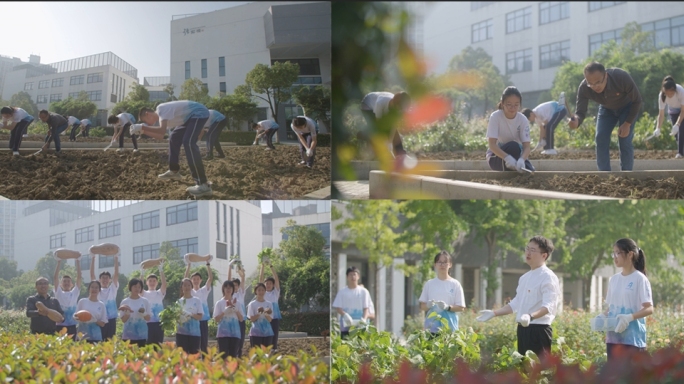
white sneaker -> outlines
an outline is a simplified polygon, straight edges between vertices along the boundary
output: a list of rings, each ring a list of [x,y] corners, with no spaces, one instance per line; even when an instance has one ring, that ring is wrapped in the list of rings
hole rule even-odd
[[[675,157],[676,158],[683,158],[684,156],[683,156],[679,153],[677,153]]]
[[[139,150],[138,149],[134,149],[133,152],[133,153],[137,153]]]
[[[123,152],[124,150],[124,148],[119,148],[115,151],[118,152]]]
[[[549,149],[541,152],[542,155],[556,155],[558,154],[556,150],[554,149]]]
[[[209,185],[205,183],[206,184],[196,185],[192,187],[189,187],[185,190],[196,197],[212,196],[213,193],[211,188]]]
[[[130,135],[139,134],[143,133],[142,132],[142,124],[132,124],[129,129]]]
[[[301,161],[300,160],[299,165],[305,165],[306,163],[306,161]]]
[[[545,139],[541,139],[541,140],[535,147],[532,151],[533,152],[535,152],[542,149],[546,144],[546,143]]]
[[[561,92],[559,97],[558,100],[558,104],[561,106],[565,106],[565,93],[563,92]]]
[[[23,138],[27,138],[28,136],[28,134],[26,134],[22,135]]]
[[[19,156],[21,154],[17,151],[13,151],[13,155],[15,156]]]
[[[169,170],[164,173],[159,175],[158,174],[158,178],[168,180],[181,180],[182,176],[178,173],[180,172],[174,172],[170,170]]]

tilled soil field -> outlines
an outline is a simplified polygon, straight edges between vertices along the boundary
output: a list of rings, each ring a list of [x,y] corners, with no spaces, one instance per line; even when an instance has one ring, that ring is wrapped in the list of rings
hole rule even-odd
[[[418,153],[410,154],[422,160],[485,160],[485,151],[465,152],[459,152]],[[531,153],[530,160],[596,160],[595,150],[577,150],[569,151],[559,150],[558,155],[543,155],[539,152]],[[648,159],[652,160],[667,159],[675,160],[676,150],[635,150],[635,159]],[[611,159],[619,159],[619,152],[616,150],[610,152]],[[684,160],[682,163],[684,169]]]
[[[513,179],[503,180],[473,179],[472,182],[522,188],[593,195],[607,197],[635,199],[684,199],[684,181],[677,180],[673,177],[657,180],[652,178],[641,180],[618,176],[603,177],[595,175],[574,175],[570,177],[558,176],[543,179],[532,175],[522,175]]]
[[[179,200],[193,198],[185,189],[194,184],[182,149],[180,159],[182,181],[161,180],[156,176],[168,170],[168,150],[143,150],[135,154],[129,149],[124,152],[93,150],[65,150],[59,157],[52,152],[36,155],[12,156],[11,152],[0,153],[0,194],[10,199],[35,200],[58,199],[62,200],[149,199]],[[301,160],[298,146],[281,146],[273,151],[267,151],[262,147],[235,147],[223,148],[227,158],[203,161],[208,178],[212,185],[213,195],[211,199],[235,200],[250,199],[294,199],[329,186],[331,181],[331,159],[329,147],[317,148],[316,160],[312,170],[298,164]]]
[[[103,143],[110,143],[112,136],[108,136],[106,137],[77,137],[76,142]],[[30,134],[29,136],[22,139],[22,143],[30,141],[33,142],[44,142],[45,135]],[[161,143],[168,142],[165,140],[159,140],[146,137],[138,137],[138,143]],[[126,147],[132,147],[132,142],[129,136],[125,134],[124,143]],[[10,135],[6,133],[0,133],[0,141],[7,141],[10,139]],[[69,134],[59,136],[62,143],[69,142]],[[202,141],[200,145],[204,145]]]

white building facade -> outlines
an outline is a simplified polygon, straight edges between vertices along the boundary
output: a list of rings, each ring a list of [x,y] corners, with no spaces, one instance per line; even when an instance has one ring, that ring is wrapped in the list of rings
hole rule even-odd
[[[179,93],[186,79],[199,78],[206,86],[211,97],[220,94],[232,94],[237,86],[244,84],[247,73],[258,64],[272,65],[276,61],[288,61],[300,63],[300,76],[297,84],[331,84],[331,11],[329,2],[254,2],[248,4],[178,19],[171,21],[171,82]],[[293,104],[280,105],[278,124],[282,127],[289,126],[292,117],[303,112]],[[255,98],[260,109],[254,120],[271,119],[273,114],[265,101]],[[286,135],[286,129],[281,129],[278,134],[282,140]],[[248,129],[246,121],[241,129]]]
[[[8,98],[17,93],[24,91],[29,94],[40,110],[45,109],[50,111],[50,104],[71,97],[76,98],[81,91],[85,91],[91,101],[97,105],[97,114],[93,116],[76,116],[80,118],[89,118],[95,126],[105,126],[108,112],[112,110],[115,104],[123,100],[130,91],[130,85],[138,82],[137,69],[116,55],[111,52],[97,54],[50,64],[40,64],[32,63],[14,66],[11,72],[7,73],[5,77],[3,95]]]
[[[425,15],[421,15],[424,39],[423,49],[429,61],[435,64],[434,71],[441,74],[446,70],[451,59],[467,47],[482,48],[493,58],[493,62],[501,73],[508,74],[511,80],[522,92],[527,106],[537,102],[541,93],[550,89],[557,70],[564,61],[581,62],[607,41],[620,40],[620,33],[627,22],[636,22],[646,31],[654,31],[654,42],[658,48],[672,48],[680,50],[684,47],[684,2],[585,2],[449,2],[433,3],[425,8]]]
[[[169,94],[165,90],[167,85],[171,84],[170,80],[170,76],[156,76],[152,77],[144,77],[142,86],[149,92],[150,96],[149,101],[160,101],[165,102],[169,99]],[[174,89],[174,94],[176,93]]]

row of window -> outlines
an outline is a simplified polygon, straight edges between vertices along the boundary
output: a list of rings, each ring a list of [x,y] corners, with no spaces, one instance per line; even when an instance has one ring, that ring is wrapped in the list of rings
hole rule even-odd
[[[84,80],[87,80],[87,83],[94,83],[103,82],[103,73],[96,73],[88,74],[86,79],[86,75],[82,75],[72,76],[70,79],[70,85],[77,85],[84,84]],[[59,87],[63,86],[64,82],[64,78],[57,78],[59,79],[46,80],[42,80],[38,82],[38,89],[43,89],[53,87]],[[33,90],[33,82],[26,82],[25,85],[25,90]]]
[[[208,66],[207,59],[201,59],[201,78],[208,78]],[[225,76],[225,57],[219,57],[218,60],[219,76]],[[191,70],[190,61],[185,61],[185,78],[186,80],[191,78]]]
[[[563,62],[570,60],[570,40],[540,46],[539,52],[540,56],[539,68],[543,69],[562,65]],[[532,48],[511,52],[506,54],[506,73],[511,74],[530,71],[532,70]]]
[[[141,263],[145,260],[154,259],[159,257],[160,244],[158,243],[134,247],[133,248],[133,264],[137,265]],[[181,256],[187,253],[198,253],[198,238],[193,238],[183,239],[170,242],[172,247],[176,248]],[[98,255],[99,268],[106,268],[114,266],[114,258],[100,255]],[[91,257],[83,257],[80,262],[80,270],[90,270]]]
[[[86,91],[89,101],[102,101],[102,93],[101,89],[96,91]],[[36,104],[41,104],[48,103],[48,95],[37,95],[36,100]],[[51,94],[49,98],[49,103],[60,101],[62,100],[62,94]],[[68,97],[77,98],[80,92],[72,92],[68,94]]]
[[[569,2],[541,2],[539,5],[539,25],[543,25],[564,19],[569,18]],[[506,13],[506,33],[512,33],[531,28],[532,6]],[[471,42],[474,43],[493,38],[493,19],[489,19],[484,21],[476,23],[471,26]],[[593,11],[616,5],[626,3],[624,2],[589,2],[589,11]]]

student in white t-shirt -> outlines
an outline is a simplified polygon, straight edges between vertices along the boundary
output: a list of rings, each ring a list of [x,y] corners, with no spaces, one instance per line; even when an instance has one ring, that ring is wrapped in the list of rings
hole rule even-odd
[[[110,339],[116,334],[116,325],[118,317],[118,306],[116,300],[119,285],[118,281],[119,273],[119,262],[118,260],[119,254],[113,256],[114,266],[114,273],[113,277],[107,270],[99,274],[99,281],[101,285],[101,290],[97,298],[104,303],[107,310],[108,321],[102,330],[102,335],[104,342]],[[96,255],[91,254],[90,274],[91,280],[96,280],[94,271],[96,259]],[[109,256],[99,256],[102,257],[111,257]]]
[[[302,160],[299,164],[304,165],[308,168],[312,168],[314,163],[315,151],[317,143],[317,138],[316,125],[315,121],[305,116],[296,116],[291,123],[291,128],[297,136],[300,143],[300,152]]]
[[[251,347],[263,346],[265,347],[272,346],[273,330],[269,323],[272,321],[273,308],[271,303],[264,298],[267,289],[263,283],[257,283],[254,289],[255,299],[248,304],[248,316],[252,324],[249,335]]]
[[[663,124],[665,108],[666,104],[672,125],[671,135],[674,135],[678,143],[678,152],[675,158],[680,158],[684,157],[684,139],[679,133],[679,128],[684,118],[684,113],[681,113],[684,106],[684,88],[680,85],[676,83],[672,77],[668,75],[663,80],[661,90],[658,97],[659,114],[654,135],[656,137],[660,136],[660,128]]]
[[[75,265],[77,272],[76,286],[74,285],[71,276],[64,275],[60,281],[59,276],[59,272],[62,260],[57,258],[57,263],[54,274],[53,279],[55,286],[55,297],[59,302],[61,307],[64,312],[64,321],[56,324],[58,331],[64,326],[67,330],[67,334],[71,335],[75,340],[76,334],[76,321],[73,317],[77,307],[80,293],[80,288],[82,279],[80,265],[80,259],[75,259]]]
[[[485,322],[496,316],[506,315],[515,312],[518,324],[517,331],[518,353],[524,356],[529,349],[539,356],[551,352],[553,332],[551,325],[561,304],[561,293],[558,277],[545,265],[554,248],[552,241],[541,236],[534,236],[528,243],[525,249],[525,261],[532,269],[520,277],[515,296],[509,303],[497,310],[483,310],[477,320]]]
[[[130,293],[129,297],[123,299],[119,308],[120,312],[120,317],[124,324],[122,335],[122,340],[127,340],[132,344],[142,347],[146,345],[148,337],[148,328],[147,323],[151,318],[151,311],[149,301],[140,295],[144,288],[142,280],[134,278],[129,281],[128,287]]]
[[[181,180],[179,160],[181,145],[184,149],[187,163],[196,185],[185,190],[196,197],[211,196],[213,192],[208,182],[197,141],[210,114],[208,109],[203,105],[193,101],[181,100],[159,104],[156,109],[142,108],[139,113],[139,119],[143,124],[137,124],[131,127],[130,131],[132,135],[137,133],[144,134],[157,139],[163,139],[167,129],[173,129],[169,135],[169,170],[158,176],[162,180]],[[158,122],[160,126],[155,126]]]
[[[134,147],[134,152],[138,151],[137,139],[135,135],[130,133],[130,127],[136,122],[135,118],[132,114],[125,112],[116,115],[112,115],[108,117],[108,122],[110,126],[114,127],[115,132],[112,139],[112,143],[119,141],[119,147],[116,152],[122,152],[124,149],[124,134],[129,134],[133,143]]]
[[[86,340],[91,343],[95,343],[103,340],[102,330],[107,323],[107,312],[104,303],[98,299],[99,294],[101,289],[101,285],[99,281],[95,280],[89,283],[88,288],[88,297],[79,300],[77,306],[77,311],[86,310],[92,315],[91,320],[84,322],[78,322],[78,332],[84,335],[80,340]]]
[[[82,119],[81,122],[80,127],[80,131],[79,135],[83,136],[84,137],[89,137],[89,132],[92,126],[91,120],[87,119]]]
[[[366,322],[369,316],[369,309],[371,305],[371,299],[368,291],[364,288],[359,286],[360,276],[359,270],[355,267],[351,267],[346,270],[347,286],[338,292],[332,305],[333,309],[340,315],[340,329],[342,338],[347,338],[351,327],[362,322]]]
[[[243,315],[236,298],[234,298],[235,286],[231,280],[225,280],[222,286],[223,297],[218,300],[215,304],[213,314],[214,320],[218,323],[216,339],[218,345],[219,353],[223,353],[224,359],[230,356],[234,358],[238,357],[239,344],[242,337],[239,323],[244,321],[244,315]]]
[[[443,326],[441,319],[446,319],[449,331],[453,332],[458,329],[458,319],[457,312],[462,312],[465,308],[465,302],[463,290],[461,284],[455,279],[449,276],[448,272],[452,265],[450,253],[442,251],[434,257],[434,267],[437,277],[427,281],[423,287],[419,300],[421,310],[426,311],[424,328],[434,335],[438,333]]]
[[[278,276],[273,266],[270,262],[261,264],[259,282],[264,283],[266,288],[265,299],[272,304],[273,311],[272,318],[270,323],[273,330],[273,352],[277,351],[278,347],[279,327],[282,317],[278,303],[280,295],[280,284]],[[264,269],[265,265],[269,265],[272,276],[264,280]]]
[[[609,317],[617,317],[618,323],[614,332],[610,331],[606,333],[607,354],[608,360],[615,358],[617,350],[645,351],[647,346],[646,323],[645,318],[654,313],[651,286],[646,274],[646,264],[644,252],[639,248],[634,240],[627,238],[617,240],[613,247],[613,259],[616,267],[622,268],[622,272],[614,275],[610,278],[606,298],[607,310],[605,314]]]
[[[234,259],[229,263],[228,270],[228,280],[232,281],[235,287],[235,291],[233,296],[236,300],[236,306],[240,309],[243,319],[239,323],[241,334],[241,338],[238,350],[238,357],[242,357],[242,347],[243,347],[246,335],[246,325],[245,320],[247,316],[247,310],[244,302],[246,289],[249,287],[241,283],[245,281],[245,272],[241,264],[238,264],[237,271],[240,278],[235,278],[231,280],[232,274],[232,266],[238,259]]]
[[[33,122],[34,117],[28,114],[26,111],[19,107],[5,106],[0,109],[0,115],[2,116],[2,120],[0,123],[0,127],[11,131],[9,144],[14,156],[19,156],[19,149],[23,138],[27,131],[28,126]]]
[[[193,286],[192,291],[192,295],[200,300],[203,311],[203,316],[200,320],[199,324],[201,333],[201,351],[205,353],[207,352],[208,342],[208,320],[211,318],[207,301],[209,293],[211,290],[213,282],[213,276],[210,264],[212,257],[206,263],[208,278],[205,285],[200,288],[202,281],[202,277],[200,273],[196,272],[189,276],[190,274],[191,263],[187,260],[187,267],[184,275],[184,279],[190,277]]]
[[[391,110],[403,111],[407,109],[411,101],[410,96],[404,91],[395,93],[385,92],[372,92],[365,95],[361,102],[361,111],[367,123],[372,129],[376,129],[377,120],[383,117]],[[396,128],[391,132],[392,149],[392,153],[395,158],[395,163],[398,166],[403,166],[403,161],[406,156],[406,152],[404,148],[401,136]]]
[[[551,101],[543,103],[532,109],[527,108],[523,109],[521,113],[527,118],[530,124],[538,123],[540,130],[540,139],[537,145],[531,152],[534,152],[543,148],[542,155],[557,155],[554,137],[556,127],[564,118],[568,112],[564,92],[561,92],[558,101]]]
[[[272,143],[272,137],[278,132],[279,126],[277,123],[271,120],[264,120],[257,123],[252,124],[252,129],[256,130],[257,134],[254,141],[253,145],[257,145],[259,138],[266,136],[267,150],[274,150],[275,148]]]
[[[530,135],[529,122],[525,116],[518,111],[522,101],[522,96],[516,87],[510,86],[504,90],[497,110],[490,115],[487,131],[488,144],[489,148],[485,156],[491,169],[496,171],[515,170],[522,173],[524,168],[534,172],[532,164],[528,160],[530,152]]]
[[[184,278],[181,282],[181,290],[182,296],[177,301],[181,306],[182,311],[176,329],[176,346],[181,348],[188,354],[196,354],[200,352],[201,336],[199,321],[203,318],[203,310],[202,305],[199,299],[193,295],[192,290],[193,284],[190,279]]]
[[[160,323],[159,315],[164,308],[163,301],[166,293],[167,285],[163,270],[164,260],[162,260],[158,267],[159,275],[161,279],[161,288],[157,290],[158,278],[156,274],[149,274],[146,279],[148,290],[141,291],[141,296],[145,297],[149,302],[151,310],[151,316],[147,323],[148,329],[148,333],[147,344],[156,344],[161,347],[161,345],[164,339],[164,333]]]
[[[70,141],[76,141],[76,133],[81,124],[80,120],[74,116],[68,116],[68,123],[72,128],[70,132],[69,142]]]

